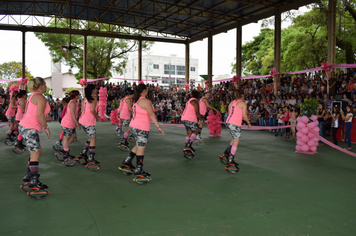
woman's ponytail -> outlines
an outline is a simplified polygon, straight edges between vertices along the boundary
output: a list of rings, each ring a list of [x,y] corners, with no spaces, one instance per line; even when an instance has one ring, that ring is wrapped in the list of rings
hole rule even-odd
[[[147,86],[144,84],[139,84],[134,90],[134,99],[136,103],[140,97],[140,95],[146,88],[147,90]]]

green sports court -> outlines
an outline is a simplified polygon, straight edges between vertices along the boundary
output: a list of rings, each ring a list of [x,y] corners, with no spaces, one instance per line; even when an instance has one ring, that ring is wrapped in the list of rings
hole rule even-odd
[[[97,124],[98,141],[95,158],[101,161],[101,171],[90,171],[78,164],[72,167],[63,166],[55,157],[52,147],[60,132],[60,125],[53,121],[50,125],[51,137],[48,141],[42,133],[41,138],[43,153],[40,159],[40,167],[41,181],[49,185],[50,194],[45,199],[39,200],[31,199],[20,188],[27,166],[28,152],[18,155],[12,152],[10,147],[4,144],[7,128],[1,128],[0,162],[2,167],[0,182],[2,192],[0,196],[0,235],[77,235],[111,235],[130,236],[139,235],[162,236],[219,235],[266,236],[284,235],[337,236],[356,235],[356,159],[326,146],[319,147],[316,155],[295,154],[295,141],[278,138],[266,131],[243,131],[241,141],[235,159],[240,165],[240,173],[232,174],[225,171],[218,158],[230,141],[230,135],[226,129],[222,129],[222,138],[208,138],[208,129],[203,129],[204,146],[196,146],[196,157],[190,160],[184,158],[182,151],[185,135],[185,128],[162,126],[165,132],[164,138],[153,126],[150,134],[144,162],[144,170],[152,172],[152,182],[145,185],[139,185],[133,182],[133,176],[124,176],[118,169],[127,153],[121,151],[116,147],[120,139],[114,135],[115,127],[108,122]],[[79,154],[86,139],[85,132],[78,130],[78,141],[71,144],[71,154]]]

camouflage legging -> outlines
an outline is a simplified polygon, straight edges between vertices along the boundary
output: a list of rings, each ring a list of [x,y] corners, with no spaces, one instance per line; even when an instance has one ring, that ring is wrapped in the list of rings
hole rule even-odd
[[[226,126],[227,127],[229,131],[232,136],[233,139],[240,139],[241,137],[241,127],[230,123],[227,123]]]
[[[63,135],[65,136],[69,136],[69,137],[73,135],[75,132],[76,134],[76,128],[72,129],[68,128],[62,126],[63,130]]]
[[[11,117],[10,116],[6,116],[6,117],[8,121],[8,123],[12,123],[15,122],[15,116]]]
[[[26,143],[27,148],[29,151],[30,152],[34,152],[39,151],[41,147],[40,142],[38,131],[34,129],[29,129],[22,126],[19,126],[19,131],[21,135],[24,139]]]
[[[185,120],[181,122],[184,124],[184,125],[187,131],[194,131],[199,130],[199,123],[197,122],[187,121]]]
[[[96,135],[96,128],[95,126],[91,126],[81,125],[81,126],[86,134],[89,136],[87,137],[95,137]]]
[[[149,131],[145,131],[129,126],[130,132],[135,139],[136,141],[136,145],[141,147],[145,147],[147,144],[148,139],[149,135]]]
[[[125,127],[129,127],[129,125],[131,120],[123,119],[122,120]]]

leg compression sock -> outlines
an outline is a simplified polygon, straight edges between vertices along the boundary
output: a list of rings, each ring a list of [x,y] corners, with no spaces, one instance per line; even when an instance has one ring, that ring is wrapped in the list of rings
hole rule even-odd
[[[20,141],[23,139],[22,135],[20,134],[18,134],[17,140]]]
[[[190,137],[188,136],[187,135],[185,139],[185,143],[186,145],[189,141]]]
[[[130,133],[125,132],[123,137],[125,138],[123,139],[127,139],[129,134]]]
[[[29,169],[31,173],[32,176],[34,176],[38,175],[38,166],[39,162],[34,162],[30,161],[29,164]]]
[[[232,146],[231,151],[230,153],[232,153],[230,154],[234,156],[236,152],[237,148],[238,147]]]
[[[190,137],[190,141],[192,141],[192,143],[195,139],[197,135],[194,133],[192,133]]]
[[[136,154],[131,151],[124,161],[125,162],[131,162],[136,155]]]
[[[144,155],[140,156],[135,157],[137,158],[137,165],[139,165],[143,166],[143,163]]]
[[[95,154],[95,146],[90,146],[89,148],[89,152],[92,154]]]
[[[62,132],[59,137],[60,140],[62,140],[64,136],[63,132]]]
[[[122,125],[122,123],[119,123],[118,126],[121,131]]]

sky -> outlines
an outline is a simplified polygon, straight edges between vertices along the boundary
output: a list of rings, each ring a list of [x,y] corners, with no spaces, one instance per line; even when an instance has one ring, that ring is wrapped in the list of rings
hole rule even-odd
[[[231,74],[231,65],[234,61],[236,49],[236,31],[235,29],[213,36],[213,72],[214,78],[221,75]],[[48,50],[45,46],[33,33],[29,32],[26,35],[26,67],[33,76],[47,77],[51,76],[51,58]],[[22,62],[22,32],[0,30],[0,64],[7,62],[13,61]],[[207,45],[207,38],[202,41],[195,42],[190,45],[190,50],[191,58],[198,59],[199,61],[199,74],[207,74],[207,54],[208,50]],[[178,57],[185,57],[185,45],[181,45],[169,43],[164,43],[156,42],[152,47],[150,51],[150,55],[155,55],[168,56],[175,53]],[[242,27],[242,38],[243,44],[253,40],[253,37],[258,35],[261,29],[261,20],[257,23],[252,23]],[[288,27],[291,22],[282,22],[282,28]],[[69,67],[62,65],[62,71],[63,73],[68,71]],[[306,7],[301,7],[298,12],[303,12],[307,10]],[[76,74],[76,69],[72,71]]]

